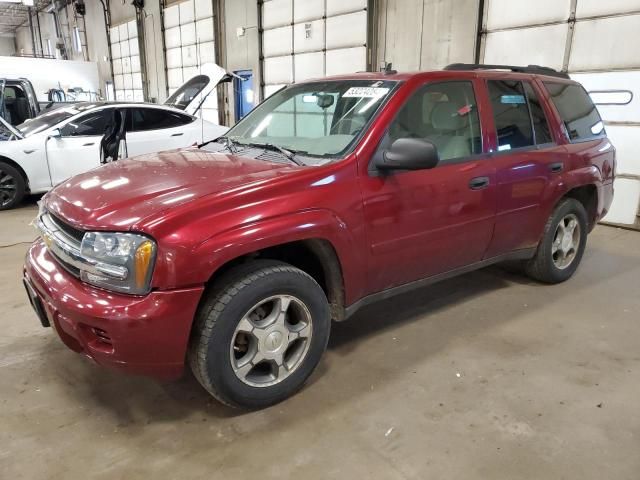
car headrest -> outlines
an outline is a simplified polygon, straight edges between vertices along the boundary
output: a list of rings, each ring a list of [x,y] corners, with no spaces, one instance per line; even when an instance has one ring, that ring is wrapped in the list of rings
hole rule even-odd
[[[467,117],[460,115],[457,107],[452,102],[443,102],[435,105],[432,111],[431,118],[432,125],[435,129],[445,131],[453,131],[462,129],[466,125]]]

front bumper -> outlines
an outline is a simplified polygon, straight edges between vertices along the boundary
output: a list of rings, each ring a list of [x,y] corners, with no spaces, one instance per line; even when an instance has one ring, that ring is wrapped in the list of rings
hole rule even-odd
[[[166,380],[178,378],[183,372],[186,353],[192,322],[203,291],[203,287],[166,291],[155,291],[143,297],[123,295],[92,287],[78,280],[61,267],[49,253],[41,240],[36,240],[27,253],[24,270],[24,278],[42,304],[45,318],[55,329],[62,341],[72,350],[82,353],[101,365]]]

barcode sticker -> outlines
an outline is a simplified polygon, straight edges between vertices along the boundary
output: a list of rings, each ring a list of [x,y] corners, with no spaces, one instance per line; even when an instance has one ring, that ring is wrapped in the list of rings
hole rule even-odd
[[[350,87],[345,93],[342,97],[348,97],[371,98],[380,97],[389,92],[389,88],[374,87]]]

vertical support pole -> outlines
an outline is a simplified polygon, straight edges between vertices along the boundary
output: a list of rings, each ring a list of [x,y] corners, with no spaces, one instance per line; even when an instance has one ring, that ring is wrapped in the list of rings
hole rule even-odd
[[[28,7],[28,20],[32,43],[32,49],[34,57],[38,57],[36,42],[36,37],[33,22],[32,15],[33,11],[33,7]]]

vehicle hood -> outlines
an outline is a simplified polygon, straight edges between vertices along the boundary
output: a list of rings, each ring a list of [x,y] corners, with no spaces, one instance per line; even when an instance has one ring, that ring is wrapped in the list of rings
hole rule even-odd
[[[161,152],[114,162],[74,177],[56,186],[45,198],[45,207],[76,227],[87,229],[125,231],[130,229],[143,220],[175,207],[208,195],[222,195],[253,187],[296,170],[292,166],[251,159],[224,153],[213,153],[193,148],[186,150]]]

